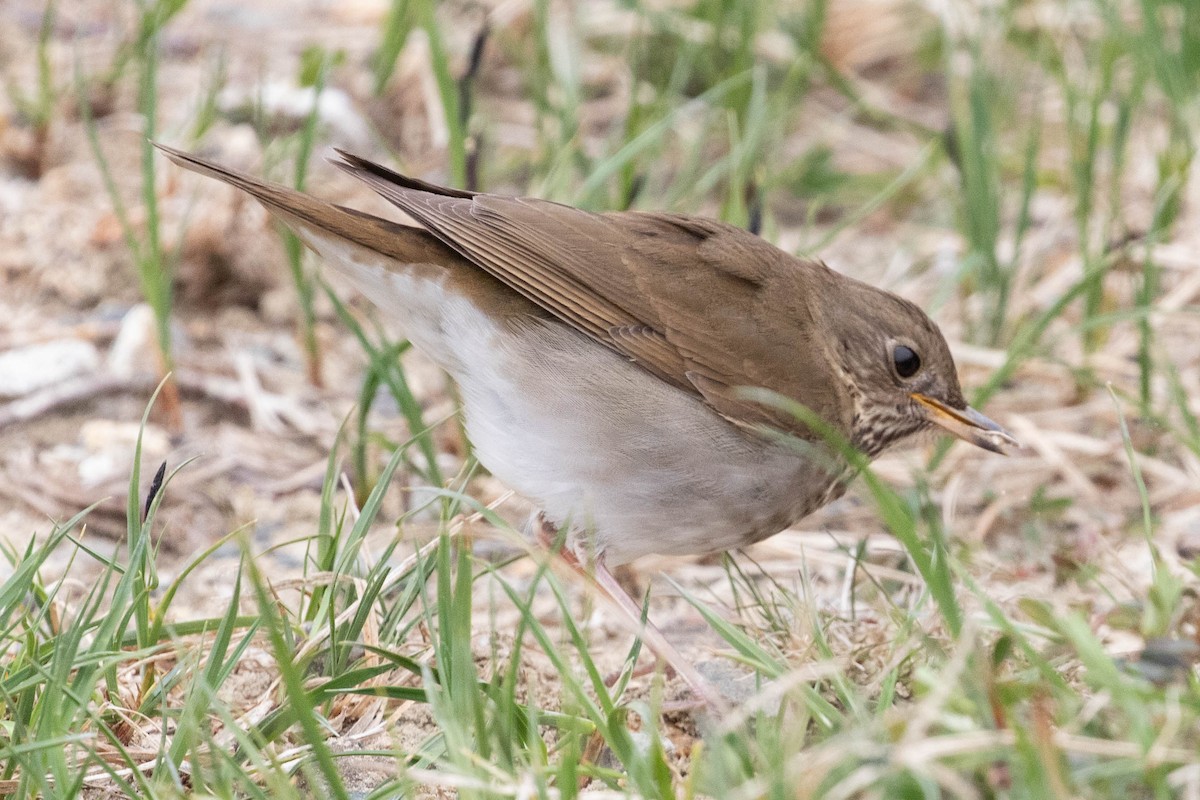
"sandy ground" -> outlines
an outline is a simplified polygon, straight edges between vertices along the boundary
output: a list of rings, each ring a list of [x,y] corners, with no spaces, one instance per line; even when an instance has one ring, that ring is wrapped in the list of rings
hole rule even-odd
[[[0,94],[0,469],[0,534],[16,548],[97,500],[86,538],[101,553],[114,553],[124,535],[126,491],[138,421],[156,380],[158,361],[131,256],[87,139],[69,78],[77,61],[86,75],[101,75],[130,25],[122,3],[84,0],[61,5],[48,50],[61,95],[48,128],[39,133],[19,111],[11,93]],[[225,187],[192,179],[160,160],[157,177],[164,246],[178,251],[172,331],[183,399],[181,428],[156,413],[145,431],[142,491],[158,464],[186,465],[169,486],[161,515],[159,570],[167,580],[198,550],[241,526],[273,580],[296,576],[303,565],[304,545],[290,543],[315,534],[325,463],[341,422],[356,403],[365,357],[325,300],[318,302],[322,385],[313,385],[297,335],[298,313],[280,239],[263,211]],[[1008,460],[957,445],[929,478],[946,523],[976,579],[1006,607],[1032,595],[1059,606],[1085,607],[1115,650],[1138,648],[1139,640],[1103,622],[1120,603],[1145,592],[1149,558],[1138,528],[1141,512],[1111,397],[1076,380],[1084,366],[1069,314],[1051,327],[1044,353],[1023,367],[987,408],[1029,446]],[[199,145],[206,154],[240,168],[286,177],[281,147],[260,140],[242,112],[257,92],[268,102],[270,134],[281,137],[298,128],[300,118],[286,110],[304,48],[314,43],[346,52],[330,88],[345,103],[320,128],[318,154],[335,145],[388,162],[390,147],[406,172],[437,181],[446,177],[439,119],[419,45],[405,52],[391,90],[372,96],[368,64],[387,5],[380,0],[325,2],[192,0],[162,41],[158,137],[183,146],[219,63],[225,72],[220,114]],[[842,548],[867,539],[867,566],[902,587],[914,583],[860,487],[791,530],[753,548],[750,557],[791,586],[806,569],[816,593],[809,598],[845,653],[845,667],[869,682],[872,643],[889,635],[876,613],[852,606],[859,573]],[[1004,360],[1002,352],[962,344],[962,310],[976,300],[934,295],[964,244],[948,221],[883,209],[834,239],[821,254],[832,266],[930,304],[954,344],[965,386],[979,385]],[[1200,318],[1190,313],[1200,292],[1200,203],[1191,196],[1174,240],[1157,245],[1164,301],[1154,319],[1162,356],[1173,363],[1190,398],[1200,397]],[[1200,538],[1197,459],[1166,428],[1136,419],[1129,421],[1156,517],[1155,539],[1172,563]],[[527,3],[504,3],[494,9],[496,32],[480,73],[478,109],[494,158],[512,164],[532,145],[534,116],[510,56],[529,20]],[[1036,197],[1014,313],[1031,314],[1050,305],[1079,275],[1070,205],[1049,191]],[[843,169],[867,172],[915,160],[921,145],[904,133],[888,137],[849,118],[833,98],[815,98],[810,124],[798,127],[788,147],[826,140]],[[138,195],[141,128],[131,80],[111,90],[90,89],[101,145],[138,231],[147,223]],[[40,0],[6,0],[0,7],[0,65],[6,84],[28,94],[35,90]],[[937,100],[871,72],[879,56],[833,43],[873,96],[927,125],[946,124]],[[597,52],[583,61],[592,100],[583,109],[584,136],[605,137],[628,89],[612,57]],[[221,613],[239,548],[229,543],[188,581],[175,609],[181,617]],[[647,558],[636,566],[642,581],[665,573],[718,602],[731,600],[719,561]],[[1134,327],[1119,324],[1086,369],[1125,395],[1136,387]],[[656,582],[653,617],[699,654],[719,645],[693,612]],[[315,157],[307,186],[321,196],[384,214],[382,204]],[[443,377],[417,353],[406,356],[409,380],[432,420],[453,411]],[[462,68],[479,20],[481,5],[443,8],[455,66]],[[403,474],[392,486],[371,543],[375,548],[397,533],[393,521],[412,505],[417,479]],[[895,486],[911,485],[931,448],[884,457],[877,470]],[[801,240],[791,198],[769,198],[777,241],[791,247]],[[604,609],[590,617],[597,643],[622,656],[628,637]],[[402,419],[385,399],[374,410],[371,425],[395,441],[407,438]],[[461,468],[464,448],[453,423],[438,433],[446,473]],[[418,516],[403,526],[400,559],[435,532],[434,520]],[[1127,228],[1141,222],[1154,177],[1134,174]],[[1136,263],[1105,286],[1114,308],[1129,304],[1136,286]],[[44,577],[86,583],[95,567],[77,558],[68,575],[65,549]],[[482,475],[468,489],[485,504],[505,498],[505,487]],[[516,616],[497,592],[479,591],[501,629]],[[1112,596],[1081,590],[1075,579],[1081,570],[1104,575]],[[519,527],[532,509],[512,496],[497,507]],[[526,191],[518,170],[497,170],[496,190]],[[581,25],[609,25],[619,11],[599,2]],[[472,529],[488,553],[512,552],[477,524]],[[363,320],[375,318],[367,303],[342,291]],[[807,635],[799,621],[790,647],[802,658]],[[513,581],[531,573],[528,559],[509,568]],[[531,663],[532,684],[553,678]]]

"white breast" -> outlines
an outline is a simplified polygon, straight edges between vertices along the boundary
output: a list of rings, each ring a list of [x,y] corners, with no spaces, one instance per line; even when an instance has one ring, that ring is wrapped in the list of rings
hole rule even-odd
[[[468,431],[481,463],[501,480],[542,507],[549,521],[572,526],[574,546],[604,554],[611,566],[651,553],[702,553],[734,548],[781,529],[808,511],[828,483],[824,473],[787,448],[770,445],[726,422],[702,403],[561,323],[534,319],[518,324],[496,322],[464,297],[447,291],[435,271],[424,270],[419,278],[387,266],[377,254],[312,230],[304,236],[334,267],[401,324],[411,342],[449,372],[460,386]]]

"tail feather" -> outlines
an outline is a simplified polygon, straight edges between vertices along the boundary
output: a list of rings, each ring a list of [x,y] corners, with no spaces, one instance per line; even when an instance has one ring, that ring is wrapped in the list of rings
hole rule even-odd
[[[330,159],[335,166],[361,179],[365,176],[373,176],[390,185],[422,192],[463,199],[468,199],[478,196],[478,192],[456,189],[431,183],[396,172],[381,165],[338,148],[334,148],[341,160]]]
[[[318,199],[277,183],[269,182],[159,143],[153,144],[175,164],[233,186],[251,195],[305,240],[305,229],[316,229],[346,240],[403,263],[442,264],[461,260],[456,254],[422,228],[404,225]]]

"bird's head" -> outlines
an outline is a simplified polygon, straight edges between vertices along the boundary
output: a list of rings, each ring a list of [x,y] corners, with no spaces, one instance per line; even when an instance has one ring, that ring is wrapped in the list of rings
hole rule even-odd
[[[831,333],[834,351],[830,354],[847,383],[856,403],[850,431],[853,443],[872,457],[915,434],[937,427],[979,447],[1001,454],[1018,445],[1015,438],[996,423],[968,405],[963,395],[954,362],[945,339],[934,322],[918,306],[895,295],[846,278],[842,287],[854,300],[823,308],[821,313]]]

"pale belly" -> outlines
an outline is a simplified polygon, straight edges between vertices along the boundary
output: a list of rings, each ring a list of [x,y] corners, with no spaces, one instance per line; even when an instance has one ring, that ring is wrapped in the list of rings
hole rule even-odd
[[[457,376],[464,402],[467,429],[481,462],[497,477],[541,506],[550,522],[572,527],[575,547],[602,553],[611,565],[649,554],[693,554],[735,549],[779,531],[815,508],[832,481],[795,451],[769,443],[726,422],[697,399],[667,384],[559,323],[536,323],[493,336],[484,354],[461,356],[464,368]]]
[[[380,307],[402,323],[412,342],[452,375],[460,387],[468,433],[481,463],[496,477],[541,507],[551,523],[570,527],[572,547],[603,556],[611,566],[649,554],[697,554],[738,548],[779,531],[828,500],[833,483],[827,472],[793,450],[732,426],[694,397],[671,386],[563,324],[533,318],[519,324],[496,322],[463,297],[444,291],[438,281],[381,268],[375,255],[327,239],[316,248]]]

